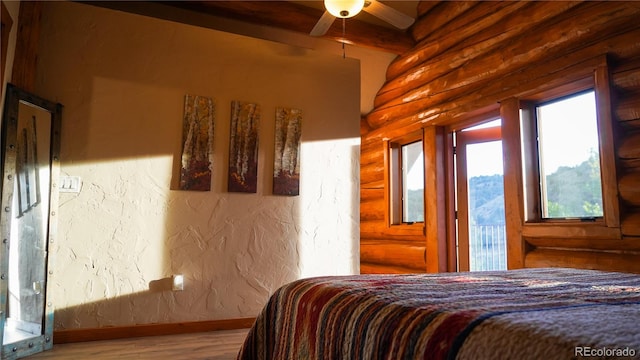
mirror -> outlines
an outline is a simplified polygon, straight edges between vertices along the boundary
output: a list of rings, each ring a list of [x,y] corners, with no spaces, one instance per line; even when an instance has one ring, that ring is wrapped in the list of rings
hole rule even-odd
[[[55,239],[55,218],[58,194],[57,187],[59,173],[60,119],[62,106],[37,97],[8,83],[2,123],[2,192],[0,214],[0,299],[1,310],[0,323],[2,346],[2,358],[18,358],[52,348],[53,304],[51,300],[47,276],[53,273],[48,249]]]

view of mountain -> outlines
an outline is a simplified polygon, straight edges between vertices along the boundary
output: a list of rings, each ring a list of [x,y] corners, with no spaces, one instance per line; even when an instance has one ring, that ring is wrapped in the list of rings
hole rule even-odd
[[[505,221],[503,187],[503,175],[493,175],[489,176],[480,176],[469,178],[469,204],[471,212],[475,217],[469,220],[472,225],[504,225]]]
[[[548,207],[549,211],[548,217],[595,217],[602,216],[602,199],[599,164],[596,154],[592,154],[589,159],[576,166],[570,167],[561,167],[546,177]],[[470,220],[472,225],[504,225],[504,217],[503,177],[499,175],[480,176],[469,179],[470,208],[475,217]]]
[[[588,160],[578,165],[571,167],[560,167],[546,178],[549,217],[557,218],[564,217],[595,217],[602,216],[602,199],[599,164],[597,160],[597,154],[592,154]],[[490,175],[473,177],[469,179],[469,201],[471,212],[474,216],[470,221],[471,225],[504,225],[505,214],[504,210],[503,179],[502,175]],[[410,214],[418,215],[413,221],[424,221],[423,200],[423,190],[410,190],[408,195],[409,199],[408,205]]]
[[[592,154],[588,160],[574,167],[559,167],[556,172],[547,176],[547,194],[549,205],[549,212],[548,217],[598,217],[603,215],[600,169],[597,154]]]

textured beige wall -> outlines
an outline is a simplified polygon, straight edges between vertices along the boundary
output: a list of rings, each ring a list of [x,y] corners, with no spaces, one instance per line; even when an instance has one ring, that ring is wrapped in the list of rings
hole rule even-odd
[[[64,104],[62,135],[62,173],[82,177],[84,186],[79,194],[61,194],[59,214],[59,243],[53,248],[56,264],[51,281],[55,282],[56,329],[209,320],[255,316],[275,289],[286,282],[305,276],[358,273],[359,269],[359,165],[360,65],[357,60],[211,30],[76,3],[48,2],[44,4],[37,86],[39,95]],[[214,177],[211,192],[190,192],[171,190],[179,164],[183,102],[186,93],[213,97],[216,101]],[[262,105],[259,151],[258,194],[226,193],[230,105],[232,100],[256,101]],[[274,142],[274,111],[278,105],[303,109],[301,193],[298,197],[271,196]],[[185,275],[185,290],[178,293],[166,290],[166,279],[173,274]]]

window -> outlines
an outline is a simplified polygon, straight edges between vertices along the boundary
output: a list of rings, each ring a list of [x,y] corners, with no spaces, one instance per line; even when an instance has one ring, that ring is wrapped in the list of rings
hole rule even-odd
[[[424,162],[424,155],[422,133],[419,132],[397,139],[388,142],[388,168],[389,210],[389,225],[411,224],[424,222]]]
[[[530,237],[547,236],[552,230],[556,237],[571,237],[578,233],[595,238],[620,238],[619,205],[617,201],[616,160],[613,144],[614,121],[612,117],[609,73],[605,63],[595,69],[592,77],[586,77],[569,84],[552,88],[518,101],[520,110],[520,127],[511,126],[513,121],[506,122],[506,133],[513,137],[520,135],[522,153],[524,222],[523,233]],[[500,111],[509,118],[516,117],[512,103],[506,102]],[[550,226],[562,226],[564,230],[557,228],[551,230]],[[514,158],[510,165],[517,165]]]
[[[567,219],[578,218],[582,219],[602,217],[602,192],[597,117],[594,90],[536,105],[535,112],[537,127],[539,171],[540,173],[541,215],[542,219]]]

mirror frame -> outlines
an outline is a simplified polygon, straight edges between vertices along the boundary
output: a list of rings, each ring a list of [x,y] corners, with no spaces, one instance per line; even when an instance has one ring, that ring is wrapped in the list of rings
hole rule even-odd
[[[53,260],[51,248],[56,241],[58,200],[59,196],[58,186],[60,175],[60,140],[62,105],[58,103],[54,103],[27,92],[11,84],[7,84],[2,123],[1,151],[2,157],[0,168],[3,177],[0,183],[1,198],[0,219],[0,341],[2,348],[0,359],[15,359],[51,349],[53,345],[53,326],[54,304],[52,300],[53,286],[51,280],[53,276],[52,266]],[[49,190],[50,202],[46,241],[47,246],[45,297],[43,327],[43,334],[38,336],[8,344],[4,344],[4,332],[7,313],[9,268],[9,241],[11,233],[12,201],[14,194],[14,183],[17,179],[16,171],[18,110],[21,102],[30,104],[47,111],[51,114],[51,136],[50,163],[51,177]]]

